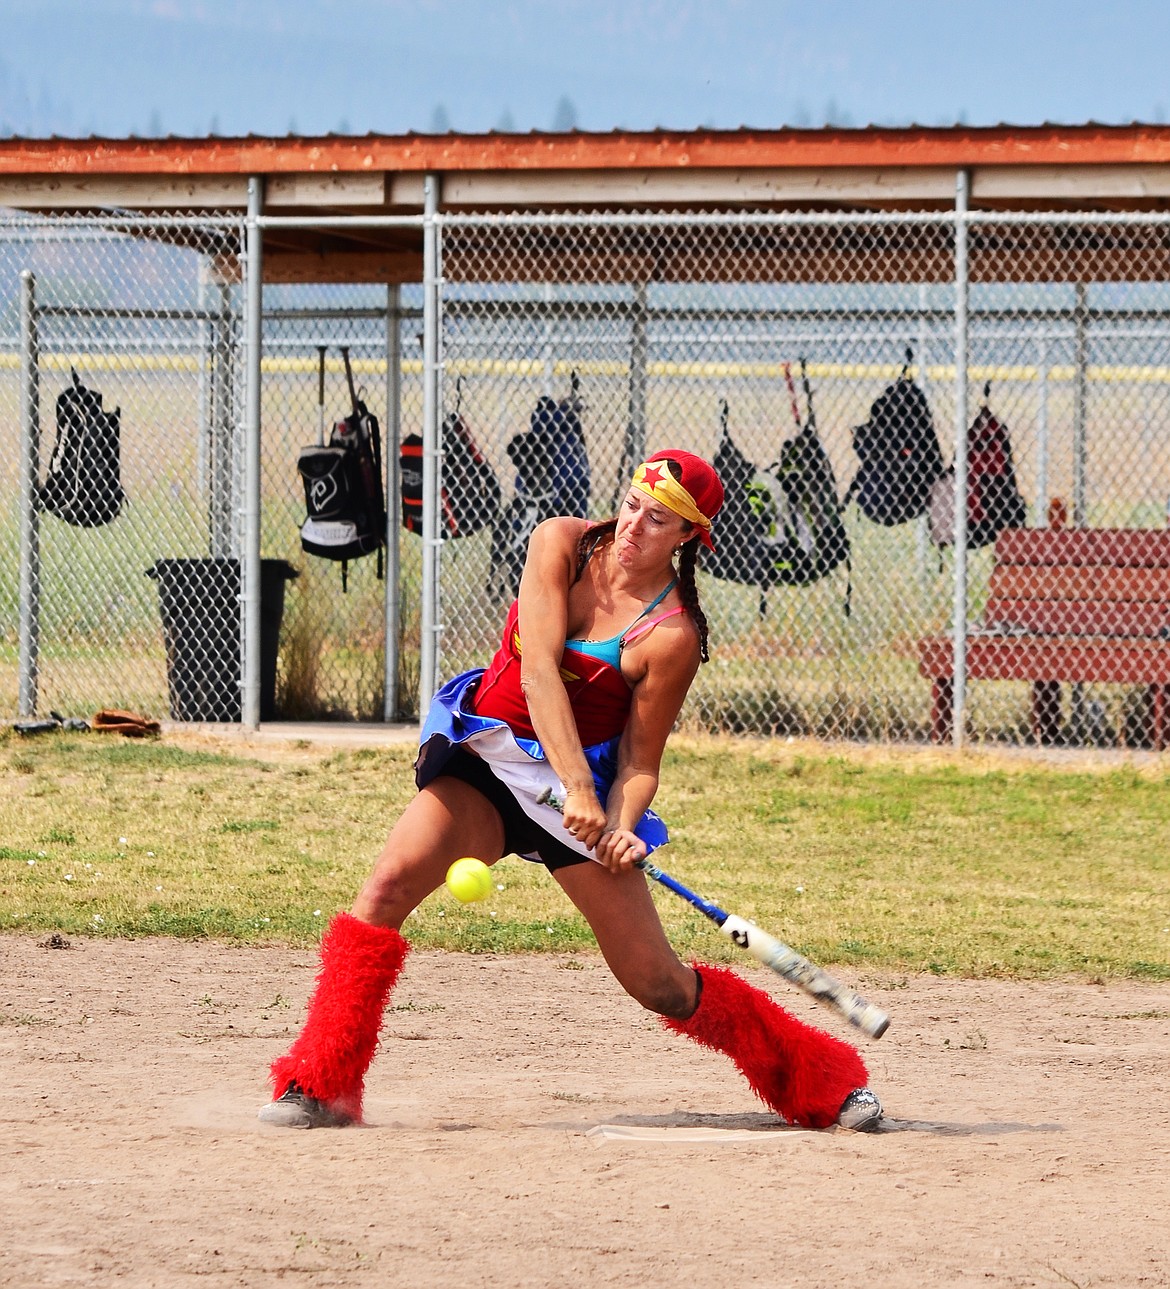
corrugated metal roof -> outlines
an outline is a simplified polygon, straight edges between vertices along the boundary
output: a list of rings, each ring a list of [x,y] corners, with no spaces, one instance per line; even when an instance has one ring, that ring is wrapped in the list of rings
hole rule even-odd
[[[401,172],[480,170],[640,169],[777,167],[1041,165],[1170,163],[1170,125],[1133,122],[1122,126],[1091,122],[1067,125],[793,127],[777,129],[611,131],[430,133],[297,136],[113,137],[0,138],[0,174],[218,173],[222,174],[391,170]]]

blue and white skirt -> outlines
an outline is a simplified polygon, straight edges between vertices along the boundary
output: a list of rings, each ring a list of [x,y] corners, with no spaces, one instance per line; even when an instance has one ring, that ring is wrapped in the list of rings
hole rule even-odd
[[[469,703],[485,670],[480,668],[463,672],[446,683],[433,697],[421,736],[419,754],[415,764],[417,787],[422,788],[439,776],[453,751],[460,747],[472,748],[510,792],[526,815],[542,829],[571,850],[589,859],[595,856],[564,828],[561,813],[547,802],[536,799],[546,790],[563,802],[566,788],[548,762],[538,740],[516,736],[505,722],[471,712]],[[600,801],[604,804],[617,772],[619,736],[584,749]],[[669,841],[665,822],[652,810],[647,810],[633,830],[651,852]]]

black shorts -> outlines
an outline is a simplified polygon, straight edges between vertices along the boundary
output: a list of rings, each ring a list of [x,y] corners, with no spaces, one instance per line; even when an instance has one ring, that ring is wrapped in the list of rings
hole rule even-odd
[[[525,857],[532,853],[539,854],[541,862],[551,871],[577,864],[593,861],[575,851],[534,823],[519,805],[506,785],[496,777],[487,764],[479,757],[460,748],[454,748],[438,775],[456,778],[474,788],[492,804],[502,820],[504,831],[504,854],[513,853]]]

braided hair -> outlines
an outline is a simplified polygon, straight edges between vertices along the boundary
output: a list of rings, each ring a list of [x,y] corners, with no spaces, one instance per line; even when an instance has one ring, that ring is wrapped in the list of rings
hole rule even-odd
[[[709,634],[708,622],[699,602],[695,573],[698,555],[698,540],[692,540],[684,543],[680,551],[678,572],[680,595],[686,611],[698,630],[700,638],[700,654],[701,662],[706,664],[710,659],[708,640]]]

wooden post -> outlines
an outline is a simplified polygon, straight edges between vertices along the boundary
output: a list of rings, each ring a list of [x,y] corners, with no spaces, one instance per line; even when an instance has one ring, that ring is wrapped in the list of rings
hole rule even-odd
[[[953,737],[953,709],[954,693],[953,680],[948,677],[934,679],[932,683],[931,726],[931,741],[937,744],[951,743]]]
[[[1059,740],[1061,709],[1061,687],[1059,682],[1045,681],[1035,681],[1032,685],[1032,729],[1034,740],[1038,746],[1051,746]]]

